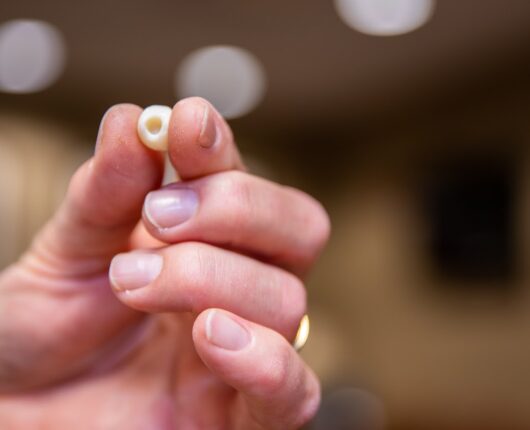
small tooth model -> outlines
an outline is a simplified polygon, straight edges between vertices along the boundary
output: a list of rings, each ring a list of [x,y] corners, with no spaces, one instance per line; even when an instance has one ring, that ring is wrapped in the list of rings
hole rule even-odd
[[[153,105],[146,108],[139,117],[137,128],[138,135],[143,144],[154,150],[161,151],[167,151],[168,147],[168,128],[170,116],[172,111],[170,107],[159,105]]]

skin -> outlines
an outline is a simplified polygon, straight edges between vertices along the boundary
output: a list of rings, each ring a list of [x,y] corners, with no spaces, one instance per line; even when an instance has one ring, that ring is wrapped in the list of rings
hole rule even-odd
[[[173,228],[158,228],[142,209],[147,194],[159,187],[163,170],[163,157],[140,144],[135,127],[142,109],[133,105],[116,105],[105,114],[99,132],[94,157],[85,163],[73,177],[65,200],[51,221],[40,232],[24,256],[0,275],[0,427],[12,429],[231,429],[296,429],[311,419],[318,409],[320,394],[319,381],[290,345],[307,306],[302,278],[312,266],[329,235],[329,219],[320,204],[302,192],[246,174],[228,125],[206,100],[194,98],[181,101],[173,108],[169,130],[169,155],[183,182],[168,186],[194,189],[199,197],[199,208],[189,220]],[[144,288],[125,290],[116,283],[111,263],[127,253],[144,250],[164,257],[161,274]],[[212,324],[221,314],[244,327],[250,340],[243,349],[224,349],[211,341]]]

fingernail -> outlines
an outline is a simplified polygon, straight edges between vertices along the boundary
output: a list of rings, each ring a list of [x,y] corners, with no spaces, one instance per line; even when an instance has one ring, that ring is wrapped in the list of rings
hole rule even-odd
[[[189,189],[183,189],[167,188],[149,193],[146,198],[144,207],[145,213],[149,221],[155,226],[159,228],[167,228],[174,227],[184,222],[192,217],[195,213],[197,209],[199,200],[196,191]]]
[[[149,284],[159,276],[163,266],[163,259],[160,255],[152,253],[130,252],[132,253],[119,254],[113,258],[109,271],[109,278],[114,288],[118,290],[128,290],[141,288]]]
[[[199,145],[205,148],[210,148],[215,144],[217,136],[217,129],[214,117],[214,114],[209,104],[203,102],[204,106],[203,113],[201,123],[201,129],[198,140]]]
[[[212,310],[208,315],[206,321],[206,337],[208,341],[218,347],[229,350],[236,351],[245,348],[250,342],[251,338],[248,331],[233,319],[229,317],[225,314],[216,310]]]

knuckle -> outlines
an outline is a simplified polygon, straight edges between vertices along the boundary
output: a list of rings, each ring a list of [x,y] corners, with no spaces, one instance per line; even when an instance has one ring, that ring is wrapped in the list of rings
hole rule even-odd
[[[321,391],[319,379],[310,371],[310,376],[308,381],[305,395],[299,406],[298,412],[295,419],[295,427],[298,428],[303,426],[310,422],[316,415],[319,409],[321,401]]]
[[[248,177],[246,174],[236,171],[232,171],[227,176],[227,186],[230,192],[230,194],[239,205],[244,207],[252,202],[252,188]]]
[[[329,239],[331,232],[331,224],[329,216],[327,212],[321,203],[311,198],[314,208],[312,212],[311,224],[312,240],[313,245],[317,251],[323,248]]]
[[[288,282],[287,288],[284,288],[285,296],[285,304],[284,308],[289,319],[288,323],[294,335],[298,329],[301,320],[306,313],[307,309],[307,292],[303,283],[300,279],[290,273],[289,276],[290,280]]]
[[[290,374],[291,360],[291,356],[292,352],[289,345],[286,342],[285,345],[277,350],[276,354],[268,363],[268,364],[259,375],[256,382],[262,395],[267,398],[274,398],[279,397],[285,386]]]
[[[197,243],[186,243],[177,246],[177,250],[172,263],[169,278],[165,281],[176,286],[176,294],[174,294],[182,308],[186,310],[197,312],[204,310],[207,297],[206,293],[208,288],[214,281],[214,273],[211,262],[212,258],[208,249],[205,245]]]
[[[220,185],[222,189],[218,195],[221,196],[223,201],[221,205],[223,209],[224,214],[223,218],[225,222],[230,224],[235,231],[239,231],[247,226],[253,220],[252,213],[254,204],[253,193],[253,187],[247,175],[240,172],[234,171],[224,175]],[[230,205],[226,205],[226,196],[230,196]]]
[[[300,231],[306,233],[308,249],[311,253],[316,253],[323,248],[326,243],[329,239],[331,231],[331,224],[329,215],[321,203],[310,195],[300,190],[290,187],[286,187],[289,192],[296,198],[299,203],[299,220]]]

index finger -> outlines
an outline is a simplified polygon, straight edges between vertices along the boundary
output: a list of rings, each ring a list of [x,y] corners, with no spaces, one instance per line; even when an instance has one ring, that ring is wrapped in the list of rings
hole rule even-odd
[[[216,109],[207,100],[197,97],[180,100],[174,107],[171,116],[168,131],[168,151],[171,162],[177,171],[181,179],[185,180],[192,179],[228,170],[245,170],[240,155],[235,143],[229,126]]]

